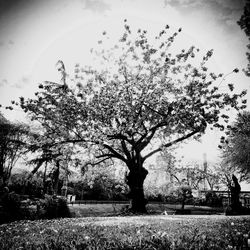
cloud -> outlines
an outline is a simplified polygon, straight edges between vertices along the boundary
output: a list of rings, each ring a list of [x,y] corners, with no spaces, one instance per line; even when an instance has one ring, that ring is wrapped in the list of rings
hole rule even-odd
[[[30,78],[26,76],[23,76],[22,78],[15,83],[11,84],[10,86],[14,88],[21,89],[26,85],[28,85],[30,82]]]
[[[11,87],[19,89],[22,89],[23,87],[24,86],[20,83],[14,83],[16,84],[12,84]]]
[[[14,41],[13,40],[9,40],[8,43],[10,45],[14,45]]]
[[[184,15],[191,15],[194,13],[204,13],[208,16],[213,17],[213,21],[228,28],[232,28],[233,26],[237,27],[236,23],[240,16],[243,11],[245,0],[208,0],[210,1],[204,0],[164,0],[165,6],[169,5],[177,10]]]
[[[211,2],[216,2],[218,5],[228,9],[235,10],[242,10],[245,4],[245,0],[236,0],[238,1],[232,0],[214,0]]]
[[[101,13],[103,13],[109,10],[110,10],[110,5],[109,5],[102,0],[82,0],[82,1],[84,5],[84,9],[90,10],[94,12]]]
[[[26,84],[30,83],[30,81],[29,77],[24,76],[23,78],[22,76],[21,82],[25,83]]]
[[[8,81],[6,79],[2,79],[0,82],[0,87],[3,87],[8,84]]]
[[[7,40],[9,41],[4,40],[0,40],[0,49],[1,47],[4,48],[9,48],[13,46],[14,45],[14,41],[12,40]]]
[[[203,1],[205,0],[195,1],[197,0],[164,0],[165,5],[169,5],[173,7],[181,8],[182,9],[191,8],[199,6],[201,6]]]
[[[164,0],[165,5],[170,5],[174,7],[183,8],[181,9],[187,8],[187,9],[195,7],[205,8],[214,7],[221,9],[224,9],[224,11],[233,10],[242,10],[244,6],[245,2],[245,0],[236,0],[238,1],[232,0],[208,0],[210,1],[204,0]]]

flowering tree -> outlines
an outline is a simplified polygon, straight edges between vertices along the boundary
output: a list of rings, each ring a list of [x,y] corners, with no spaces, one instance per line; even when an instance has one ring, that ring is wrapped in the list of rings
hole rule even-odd
[[[41,90],[36,93],[37,98],[25,100],[21,98],[21,107],[35,120],[39,121],[53,139],[51,144],[76,143],[88,150],[90,160],[86,163],[94,165],[114,159],[122,161],[128,167],[127,183],[129,187],[132,201],[132,212],[146,212],[143,184],[148,172],[144,167],[145,161],[153,155],[166,148],[192,137],[196,139],[203,134],[209,124],[223,129],[222,120],[228,120],[227,116],[220,111],[227,107],[244,108],[237,100],[245,94],[245,92],[238,94],[221,93],[215,83],[219,78],[224,79],[222,74],[209,73],[206,63],[212,55],[212,50],[207,53],[195,67],[194,57],[198,51],[195,47],[175,53],[171,53],[171,47],[181,29],[171,35],[168,35],[169,26],[167,25],[151,42],[146,30],[139,29],[135,35],[125,21],[125,31],[118,43],[113,48],[95,51],[100,63],[96,68],[75,66],[75,85],[71,86],[68,80],[64,65],[60,60],[58,69],[62,75],[61,83],[45,82],[39,86]],[[99,47],[104,43],[99,40]],[[231,83],[228,87],[233,90]],[[103,32],[104,38],[107,32]]]

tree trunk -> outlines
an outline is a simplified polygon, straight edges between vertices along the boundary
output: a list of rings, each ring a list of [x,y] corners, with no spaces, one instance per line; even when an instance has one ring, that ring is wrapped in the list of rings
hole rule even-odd
[[[3,177],[4,174],[3,167],[0,162],[0,191],[4,186],[4,175]]]
[[[185,200],[187,199],[183,198],[185,199],[182,199],[181,209],[184,210],[185,204]]]
[[[4,163],[1,162],[0,165],[0,189],[5,187],[6,185],[7,187],[8,181],[4,167]]]
[[[59,175],[60,171],[60,161],[56,161],[56,168],[53,174],[53,180],[54,184],[53,187],[53,191],[54,195],[57,195],[58,193]]]
[[[45,195],[46,191],[46,181],[47,167],[47,163],[49,162],[46,161],[44,170],[43,181],[43,192]]]
[[[145,213],[147,212],[146,207],[146,200],[144,196],[143,184],[148,172],[146,169],[141,166],[134,169],[135,168],[130,168],[130,171],[127,177],[127,183],[130,189],[130,196],[132,200],[132,204],[131,211],[134,213]]]

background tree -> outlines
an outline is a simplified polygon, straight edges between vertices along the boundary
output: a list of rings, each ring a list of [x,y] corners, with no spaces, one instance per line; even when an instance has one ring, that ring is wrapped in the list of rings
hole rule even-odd
[[[17,194],[28,195],[33,197],[40,198],[43,196],[43,191],[42,193],[43,187],[43,173],[41,172],[37,172],[33,177],[33,178],[27,181],[29,175],[29,171],[27,170],[22,170],[21,172],[15,173],[12,174],[9,181],[9,186],[8,186],[10,191],[14,191]]]
[[[171,51],[172,45],[181,30],[169,35],[169,28],[168,24],[154,39],[147,35],[147,31],[139,29],[136,33],[132,33],[125,20],[125,31],[118,43],[111,49],[101,49],[94,52],[98,59],[100,65],[82,67],[76,64],[75,73],[75,86],[67,82],[67,76],[63,63],[59,61],[59,69],[62,74],[61,83],[46,82],[38,87],[42,90],[36,93],[37,98],[25,100],[21,98],[21,107],[29,114],[32,119],[39,121],[48,132],[55,135],[55,143],[78,143],[89,152],[90,164],[95,165],[114,158],[123,162],[128,167],[127,183],[130,189],[130,194],[132,201],[132,212],[146,212],[143,184],[148,172],[144,166],[145,161],[153,155],[169,147],[192,137],[196,139],[202,135],[209,124],[222,130],[225,126],[220,122],[229,118],[220,112],[225,108],[230,107],[240,109],[246,107],[236,100],[246,94],[245,90],[239,94],[221,93],[217,87],[218,79],[222,79],[223,75],[209,72],[206,63],[212,55],[212,50],[207,52],[199,63],[194,59],[199,50],[194,47],[178,52]],[[103,41],[98,41],[99,45],[105,45]],[[104,38],[107,32],[103,32]],[[228,87],[232,90],[232,84]]]
[[[246,0],[246,4],[244,8],[244,11],[238,23],[240,25],[241,29],[243,29],[247,36],[250,41],[250,1],[248,0]],[[244,70],[247,76],[250,76],[250,53],[248,52],[245,54],[247,55],[248,63],[247,68]],[[247,45],[248,50],[250,50],[250,44]]]
[[[196,161],[188,163],[186,168],[184,168],[187,174],[187,180],[190,186],[194,189],[199,190],[206,189],[207,184],[210,191],[219,190],[223,183],[222,179],[220,166],[218,163],[210,162],[203,162],[202,164]]]
[[[205,179],[207,182],[211,191],[218,190],[220,189],[222,182],[221,177],[218,173],[211,169],[209,169],[205,174]]]
[[[120,181],[116,179],[108,172],[96,171],[96,174],[92,175],[87,175],[83,178],[81,182],[83,185],[82,189],[83,193],[83,195],[82,193],[83,199],[98,200],[127,200],[127,194],[128,189],[125,183],[123,183]]]
[[[44,168],[43,182],[44,192],[48,192],[48,183],[51,187],[49,192],[56,194],[58,193],[59,176],[61,178],[63,173],[64,184],[67,184],[68,175],[71,173],[70,168],[76,167],[79,165],[80,161],[79,157],[81,156],[76,146],[72,145],[68,145],[57,143],[56,133],[50,133],[47,131],[45,126],[33,126],[33,130],[30,134],[29,140],[27,144],[27,147],[30,153],[30,154],[27,160],[27,164],[33,167],[27,179],[28,182],[39,171]],[[49,180],[45,179],[49,176]],[[78,157],[75,155],[78,154]]]
[[[249,180],[250,174],[250,114],[249,110],[242,113],[239,113],[237,117],[235,122],[227,127],[226,135],[221,138],[222,145],[219,147],[222,149],[223,163],[225,165],[230,165],[227,167],[231,168],[230,180],[232,174],[235,170],[242,175],[241,176],[240,181],[246,179],[244,180]]]
[[[177,189],[176,191],[178,199],[179,198],[181,202],[181,210],[184,210],[185,205],[187,201],[191,199],[193,197],[192,192],[192,190],[190,186],[184,183],[182,183]]]
[[[175,178],[175,181],[179,182],[179,180],[177,177],[177,175],[180,171],[177,166],[178,162],[176,158],[174,149],[172,146],[171,151],[169,151],[166,149],[162,149],[162,150],[158,156],[156,158],[156,165],[155,169],[162,175],[162,171],[163,172],[165,176],[165,180],[166,184],[168,182],[173,183]]]
[[[17,160],[21,158],[26,150],[26,146],[25,141],[29,132],[29,130],[27,126],[23,124],[18,124],[12,123],[7,120],[0,114],[0,187],[8,184],[8,181],[11,175],[11,172],[17,161]]]

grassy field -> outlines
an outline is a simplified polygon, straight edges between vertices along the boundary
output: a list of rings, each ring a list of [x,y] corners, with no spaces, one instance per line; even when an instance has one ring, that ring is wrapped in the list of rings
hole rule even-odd
[[[0,225],[0,249],[77,249],[180,249],[233,249],[237,246],[246,246],[248,240],[250,243],[250,216],[245,216],[233,217],[221,215],[201,215],[197,216],[193,215],[164,215],[151,215],[149,216],[133,216],[101,217],[73,218],[53,220],[23,221]]]

